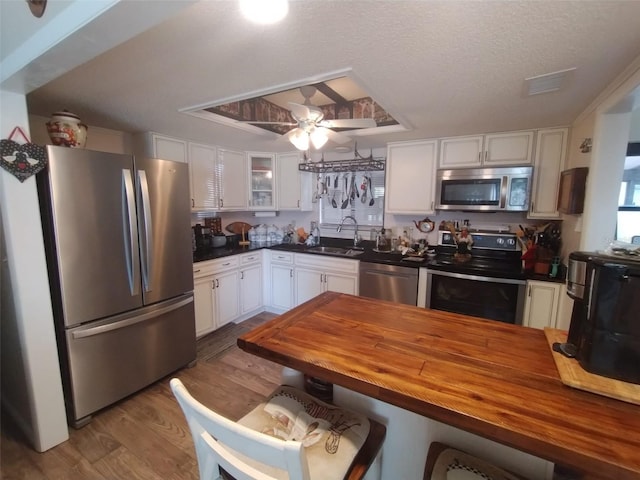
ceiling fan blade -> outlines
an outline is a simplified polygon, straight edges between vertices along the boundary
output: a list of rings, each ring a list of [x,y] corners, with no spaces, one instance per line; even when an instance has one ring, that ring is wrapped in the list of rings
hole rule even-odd
[[[324,120],[318,124],[320,125],[329,128],[375,128],[377,125],[374,119],[346,119]]]
[[[342,133],[333,131],[334,130],[326,129],[326,133],[330,141],[331,141],[338,144],[345,144],[351,142],[352,140],[350,137]]]
[[[309,120],[313,122],[320,121],[324,115],[323,111],[319,108],[312,105],[305,105],[299,104],[292,102],[288,102],[291,112],[292,116],[298,121],[302,121]]]
[[[310,118],[311,114],[309,107],[299,104],[292,102],[288,102],[289,107],[293,116],[297,120],[302,120]]]

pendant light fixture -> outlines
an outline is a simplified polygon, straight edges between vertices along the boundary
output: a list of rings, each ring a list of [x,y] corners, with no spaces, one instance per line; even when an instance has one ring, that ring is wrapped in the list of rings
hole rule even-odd
[[[289,141],[299,150],[304,151],[308,150],[311,144],[317,150],[323,147],[329,139],[328,129],[323,127],[307,126],[304,128],[299,127],[291,131],[288,135]]]
[[[328,140],[328,135],[327,131],[328,129],[324,127],[316,127],[310,132],[309,136],[313,145],[317,149],[322,148]]]
[[[289,137],[290,142],[299,150],[305,151],[309,149],[309,134],[301,128],[297,128]]]

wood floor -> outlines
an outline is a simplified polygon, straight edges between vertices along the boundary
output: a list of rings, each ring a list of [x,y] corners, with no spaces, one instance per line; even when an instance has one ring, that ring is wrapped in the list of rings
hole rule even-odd
[[[89,424],[80,430],[70,429],[70,440],[43,453],[38,453],[31,448],[7,418],[2,418],[0,455],[0,477],[4,480],[24,479],[33,480],[162,480],[199,479],[197,465],[191,436],[183,415],[169,387],[169,381],[173,376],[180,378],[196,399],[235,421],[261,402],[280,382],[281,366],[246,353],[233,345],[219,356],[203,356],[199,347],[199,359],[195,367],[183,369],[159,381],[140,392],[97,414]],[[241,323],[244,326],[253,327],[276,316],[265,312]],[[199,341],[199,346],[206,342],[206,337]]]

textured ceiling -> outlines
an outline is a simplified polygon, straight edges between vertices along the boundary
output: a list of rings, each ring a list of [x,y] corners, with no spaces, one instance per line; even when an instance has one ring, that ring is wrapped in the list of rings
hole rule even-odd
[[[153,131],[234,148],[279,150],[291,148],[275,142],[274,138],[189,116],[180,110],[264,94],[347,74],[399,121],[409,127],[409,131],[356,137],[359,147],[381,146],[390,141],[503,131],[570,124],[623,69],[640,55],[640,1],[332,1],[320,0],[292,1],[288,18],[274,26],[253,26],[240,17],[235,1],[199,1],[163,23],[93,59],[30,93],[27,98],[30,113],[47,116],[63,107],[79,115],[85,123],[130,132]],[[562,91],[530,97],[523,96],[524,78],[576,67],[568,86]]]

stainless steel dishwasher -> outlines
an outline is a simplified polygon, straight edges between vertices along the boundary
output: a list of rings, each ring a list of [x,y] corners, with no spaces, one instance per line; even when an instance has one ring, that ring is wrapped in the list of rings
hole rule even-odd
[[[392,265],[361,261],[359,265],[359,294],[366,297],[396,302],[415,306],[417,302],[418,279],[419,269]]]

